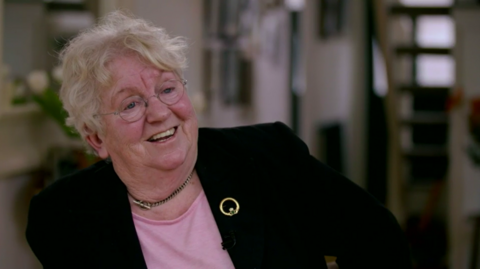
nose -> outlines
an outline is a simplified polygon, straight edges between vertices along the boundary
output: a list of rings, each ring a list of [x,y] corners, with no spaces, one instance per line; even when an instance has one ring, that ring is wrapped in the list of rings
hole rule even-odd
[[[165,104],[161,101],[160,100],[157,95],[154,95],[146,99],[147,102],[146,111],[145,110],[146,118],[147,122],[151,123],[157,121],[163,121],[167,119],[171,114],[172,113],[168,105]],[[152,100],[152,97],[156,97],[154,98]]]

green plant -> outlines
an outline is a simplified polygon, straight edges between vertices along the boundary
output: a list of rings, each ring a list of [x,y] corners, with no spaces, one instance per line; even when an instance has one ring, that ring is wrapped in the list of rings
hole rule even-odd
[[[78,133],[72,128],[65,124],[65,120],[68,116],[67,112],[63,109],[63,105],[58,95],[58,89],[61,82],[61,71],[60,67],[56,67],[49,76],[45,71],[41,70],[32,71],[27,77],[26,81],[31,93],[31,99],[39,105],[39,107],[59,125],[66,136],[70,138],[79,138]]]

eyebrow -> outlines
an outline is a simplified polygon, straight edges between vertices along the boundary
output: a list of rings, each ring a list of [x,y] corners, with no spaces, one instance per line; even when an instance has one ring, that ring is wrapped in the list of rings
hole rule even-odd
[[[163,83],[169,80],[176,79],[178,79],[175,73],[174,72],[170,72],[164,71],[163,75],[162,76],[162,80],[164,80],[160,83]]]
[[[111,102],[111,106],[113,107],[115,106],[115,102],[122,93],[129,92],[138,92],[138,89],[135,87],[126,87],[119,90],[119,91],[112,94]]]
[[[118,96],[125,92],[139,92],[138,88],[133,86],[129,87],[121,88],[119,91],[112,94],[111,102],[111,106],[115,108],[115,101],[117,100]],[[155,84],[160,85],[161,85],[167,81],[174,79],[178,79],[174,71],[163,71],[163,73],[156,77],[161,79],[160,80],[160,81]]]

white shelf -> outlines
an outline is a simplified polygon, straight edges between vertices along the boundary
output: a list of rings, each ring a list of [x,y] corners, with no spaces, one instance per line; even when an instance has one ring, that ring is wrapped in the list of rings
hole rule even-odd
[[[17,154],[17,156],[4,156],[0,163],[0,180],[3,178],[7,178],[18,175],[26,174],[35,170],[39,168],[41,164],[41,158],[36,154]]]
[[[33,103],[27,103],[29,104],[18,105],[14,105],[9,108],[4,110],[0,112],[0,118],[6,118],[36,114],[40,113],[41,111],[40,107],[37,104]]]
[[[480,10],[480,4],[474,2],[472,3],[462,3],[454,5],[453,8],[455,10]]]

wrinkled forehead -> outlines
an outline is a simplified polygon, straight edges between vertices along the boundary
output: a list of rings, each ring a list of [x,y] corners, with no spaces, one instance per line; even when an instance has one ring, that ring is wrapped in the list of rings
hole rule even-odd
[[[178,78],[178,76],[173,70],[163,70],[148,62],[144,61],[133,55],[128,55],[126,56],[119,57],[110,62],[107,66],[110,78],[110,83],[103,88],[103,92],[109,92],[110,94],[114,94],[127,88],[147,88],[165,80]]]
[[[139,60],[138,57],[132,56],[123,56],[115,59],[110,62],[107,67],[113,79],[114,85],[126,80],[130,80],[133,78],[137,78],[141,77],[142,79],[151,78],[157,78],[161,75],[162,71],[158,68],[144,61]]]

